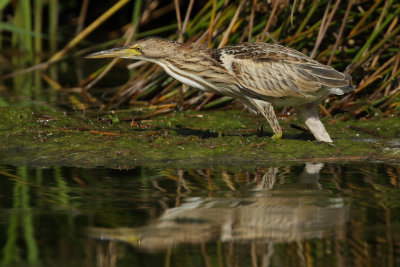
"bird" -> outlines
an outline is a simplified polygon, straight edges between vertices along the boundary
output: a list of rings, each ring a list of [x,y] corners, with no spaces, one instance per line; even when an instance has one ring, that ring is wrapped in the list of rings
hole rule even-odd
[[[273,132],[272,139],[278,139],[282,138],[282,130],[274,110],[274,106],[285,107],[289,106],[294,108],[305,121],[305,123],[317,141],[331,143],[333,142],[320,119],[318,112],[319,103],[329,94],[342,95],[354,90],[350,75],[340,72],[329,66],[322,64],[298,51],[281,45],[259,42],[249,42],[230,45],[217,49],[213,49],[201,44],[186,42],[179,42],[159,37],[148,37],[134,42],[130,45],[98,52],[86,56],[86,58],[121,58],[148,61],[159,65],[171,76],[182,83],[200,90],[233,97],[238,99],[251,110],[264,116],[270,125]]]

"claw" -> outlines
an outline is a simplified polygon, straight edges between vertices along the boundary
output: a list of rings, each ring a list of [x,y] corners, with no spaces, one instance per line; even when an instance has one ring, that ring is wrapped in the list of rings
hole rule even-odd
[[[314,141],[316,144],[327,145],[330,147],[336,148],[337,147],[336,144],[335,144],[332,142],[328,142],[316,140]]]

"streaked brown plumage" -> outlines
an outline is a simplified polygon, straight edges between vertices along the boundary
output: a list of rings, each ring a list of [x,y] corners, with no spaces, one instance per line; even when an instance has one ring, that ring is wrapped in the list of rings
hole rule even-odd
[[[296,108],[305,120],[306,124],[318,141],[333,142],[319,118],[317,111],[318,104],[330,93],[340,95],[353,90],[350,83],[351,77],[316,61],[295,50],[280,45],[263,43],[244,43],[213,50],[202,45],[191,43],[180,43],[157,37],[150,37],[138,41],[128,46],[104,51],[89,55],[90,58],[117,57],[150,61],[159,65],[170,75],[183,83],[196,88],[207,91],[239,98],[251,109],[262,114],[270,124],[276,138],[280,138],[282,134],[281,128],[274,112],[273,105],[280,106],[292,106]]]

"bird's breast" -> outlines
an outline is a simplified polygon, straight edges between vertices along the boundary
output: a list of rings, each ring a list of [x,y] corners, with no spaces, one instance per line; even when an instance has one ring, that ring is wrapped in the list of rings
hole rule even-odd
[[[171,64],[166,62],[157,62],[158,66],[159,65],[171,76],[182,83],[201,90],[207,90],[207,87],[205,83],[198,77],[197,77],[193,74],[178,68]]]
[[[201,90],[215,93],[225,95],[236,97],[240,96],[240,91],[237,84],[235,79],[225,70],[219,69],[214,67],[206,61],[202,62],[193,63],[186,61],[186,64],[182,64],[174,62],[165,61],[161,61],[156,63],[165,69],[165,71],[171,76],[177,80],[185,84],[190,86]]]
[[[195,88],[202,90],[206,90],[206,88],[201,83],[197,82],[196,81],[192,79],[187,76],[180,75],[175,72],[174,72],[169,69],[165,69],[168,74],[174,78],[182,83]]]

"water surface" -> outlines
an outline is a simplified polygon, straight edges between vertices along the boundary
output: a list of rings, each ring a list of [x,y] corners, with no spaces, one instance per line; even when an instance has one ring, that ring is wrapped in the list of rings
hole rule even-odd
[[[2,264],[13,266],[288,266],[394,266],[399,264],[400,196],[400,165],[366,162],[349,162],[345,163],[301,163],[240,169],[211,168],[207,169],[161,169],[142,167],[126,170],[104,169],[87,169],[68,167],[37,168],[0,166],[1,186],[1,226]]]

